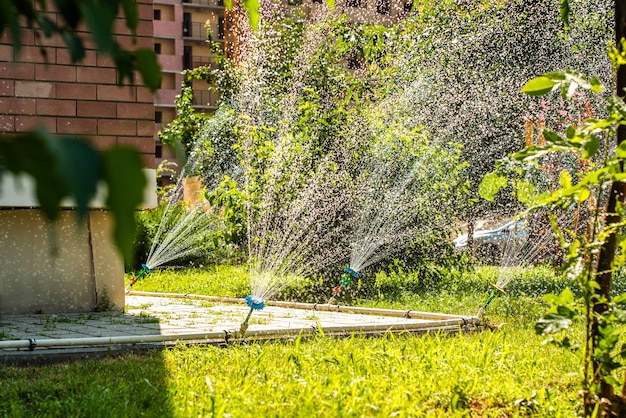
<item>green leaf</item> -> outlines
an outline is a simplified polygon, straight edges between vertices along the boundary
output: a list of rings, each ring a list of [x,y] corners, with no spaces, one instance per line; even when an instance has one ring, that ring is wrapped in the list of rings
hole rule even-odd
[[[535,330],[537,334],[543,335],[552,334],[560,332],[569,328],[572,323],[571,319],[570,319],[558,314],[546,314],[543,318],[539,319],[535,325]]]
[[[243,6],[247,9],[248,13],[249,23],[252,30],[254,31],[258,28],[258,24],[260,17],[260,0],[243,0]]]
[[[583,145],[582,159],[588,159],[594,156],[597,152],[600,147],[600,140],[594,135],[592,135]]]
[[[618,147],[616,149],[616,155],[621,159],[626,159],[626,141],[621,143],[620,143]]]
[[[563,170],[560,174],[559,179],[559,183],[564,189],[568,188],[572,186],[572,178],[570,174],[567,170]]]
[[[570,7],[569,0],[561,0],[559,17],[562,23],[564,24],[565,28],[568,28],[570,23],[569,20],[569,16],[571,11]]]
[[[43,213],[48,220],[53,221],[57,218],[60,212],[59,206],[62,199],[68,195],[67,187],[63,182],[58,170],[59,163],[52,150],[52,144],[53,140],[50,134],[41,130],[18,136],[0,136],[0,165],[4,165],[7,170],[15,174],[29,174],[35,181],[35,195]]]
[[[57,140],[53,143],[53,147],[58,163],[58,170],[61,179],[76,203],[79,216],[83,217],[87,214],[89,202],[94,196],[96,192],[98,183],[102,176],[102,160],[100,154],[88,143],[84,140],[73,138],[65,138]]]
[[[84,46],[82,40],[78,37],[74,35],[69,32],[64,32],[62,36],[65,42],[69,49],[72,62],[75,63],[84,59],[85,55],[85,51]]]
[[[135,232],[135,210],[142,202],[144,189],[147,183],[146,179],[142,170],[142,162],[139,153],[131,148],[116,147],[103,151],[104,165],[104,177],[108,185],[107,205],[112,209],[115,214],[114,239],[118,248],[126,259],[132,255],[132,244]]]
[[[129,28],[134,35],[135,35],[139,20],[138,8],[137,5],[136,0],[121,0],[122,7],[124,11],[125,19],[127,28]]]
[[[92,0],[81,2],[81,10],[88,28],[91,30],[94,41],[99,50],[108,54],[112,55],[116,52],[117,48],[112,30],[116,15],[112,9],[105,4]]]
[[[139,49],[135,51],[136,65],[137,71],[141,74],[144,85],[154,92],[161,87],[162,77],[161,69],[156,55],[154,51],[149,49]]]
[[[521,92],[525,93],[531,96],[538,96],[545,95],[549,93],[554,89],[557,84],[551,79],[545,76],[541,76],[531,80],[527,82],[521,90]]]
[[[605,90],[604,86],[603,86],[598,78],[594,77],[592,77],[590,81],[591,87],[591,91],[594,92],[601,92]]]
[[[484,176],[481,182],[478,187],[478,192],[481,197],[491,202],[494,202],[496,194],[504,187],[508,185],[506,177],[500,176],[495,171]]]
[[[326,0],[326,4],[327,4],[330,10],[334,10],[335,6],[335,0]]]

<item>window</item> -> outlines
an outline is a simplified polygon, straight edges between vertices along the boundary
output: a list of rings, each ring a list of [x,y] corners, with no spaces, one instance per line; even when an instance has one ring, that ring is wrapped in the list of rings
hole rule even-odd
[[[155,115],[154,117],[155,123],[162,123],[162,115],[163,117],[162,111],[155,111]]]
[[[376,0],[376,4],[377,12],[380,14],[389,14],[390,12],[390,0]]]
[[[161,54],[161,43],[155,43],[154,46],[154,52],[157,54]]]
[[[154,9],[153,12],[154,16],[154,20],[161,20],[161,10],[159,9]]]
[[[183,35],[184,37],[188,37],[192,36],[191,26],[191,14],[189,13],[183,13]]]
[[[346,6],[349,7],[361,7],[361,0],[346,0]]]
[[[155,147],[155,157],[158,158],[162,158],[162,150],[163,146],[159,144],[158,143]]]
[[[192,60],[192,54],[193,54],[191,46],[184,46],[183,49],[183,68],[186,69],[191,69],[193,65]]]
[[[218,35],[217,33],[218,40],[222,40],[224,39],[225,27],[225,21],[224,17],[218,17]]]

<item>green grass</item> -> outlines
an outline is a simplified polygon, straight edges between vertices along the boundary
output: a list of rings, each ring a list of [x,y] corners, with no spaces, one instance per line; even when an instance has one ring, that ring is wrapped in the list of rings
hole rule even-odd
[[[225,346],[179,346],[141,355],[131,354],[55,365],[0,368],[0,416],[79,417],[154,416],[169,417],[210,416],[227,417],[396,416],[471,417],[570,417],[579,414],[581,403],[576,395],[581,371],[580,353],[563,350],[543,342],[544,338],[536,335],[531,327],[545,308],[537,295],[507,295],[496,298],[489,308],[487,317],[496,328],[468,334],[393,335],[377,338],[355,336],[339,339],[321,336],[277,342],[261,342]],[[246,268],[219,267],[208,271],[182,271],[153,273],[136,284],[136,289],[185,293],[206,293],[225,296],[243,296],[247,293]],[[418,295],[405,291],[391,298],[359,299],[360,305],[472,314],[483,304],[490,291],[480,280],[466,277],[453,288],[449,286],[438,293],[433,289]]]

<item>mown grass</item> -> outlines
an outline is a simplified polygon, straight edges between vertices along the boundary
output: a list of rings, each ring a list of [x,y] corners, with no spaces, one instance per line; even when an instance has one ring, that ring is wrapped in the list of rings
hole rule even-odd
[[[488,309],[488,318],[494,328],[466,334],[393,335],[377,338],[354,336],[339,339],[321,336],[277,342],[261,342],[224,346],[179,346],[158,351],[44,366],[0,368],[0,416],[70,416],[101,417],[167,416],[178,417],[200,416],[265,417],[355,416],[444,417],[572,417],[580,412],[580,399],[576,396],[580,374],[580,354],[543,343],[544,338],[536,335],[531,326],[545,308],[537,295],[509,294],[497,298]],[[225,296],[244,296],[247,292],[247,275],[243,267],[217,267],[210,270],[153,273],[135,285],[138,290],[217,294]],[[433,289],[417,294],[405,291],[390,297],[357,300],[362,305],[474,314],[490,292],[490,287],[473,290],[484,285],[481,279],[467,276],[465,284],[437,292]]]

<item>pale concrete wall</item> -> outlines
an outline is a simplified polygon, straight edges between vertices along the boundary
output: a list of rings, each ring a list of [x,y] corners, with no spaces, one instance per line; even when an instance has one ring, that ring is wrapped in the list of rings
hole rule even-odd
[[[122,309],[124,305],[124,272],[122,260],[111,241],[111,213],[99,210],[91,210],[86,221],[78,222],[75,210],[63,210],[59,220],[53,224],[48,223],[37,209],[4,209],[0,210],[0,253],[0,310],[1,314],[36,313],[91,312],[100,304],[115,309]]]

